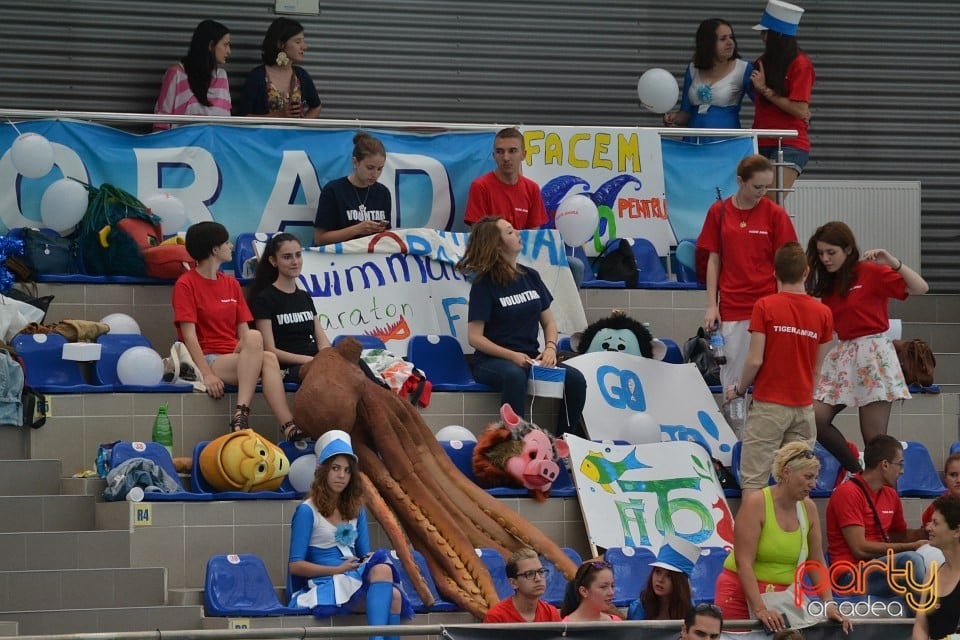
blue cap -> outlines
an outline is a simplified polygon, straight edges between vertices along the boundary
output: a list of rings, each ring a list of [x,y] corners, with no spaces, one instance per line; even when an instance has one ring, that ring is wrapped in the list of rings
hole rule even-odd
[[[323,434],[317,441],[315,448],[318,465],[323,463],[330,458],[337,455],[347,455],[357,461],[357,457],[353,450],[350,435],[344,431],[340,430],[332,430]]]
[[[663,543],[657,555],[656,561],[651,563],[650,567],[659,567],[691,576],[695,565],[700,555],[700,548],[694,544],[684,539],[674,535],[669,535],[664,538]]]
[[[803,13],[804,9],[796,5],[780,0],[768,0],[768,3],[759,23],[752,28],[756,30],[771,30],[789,36],[795,36],[798,30],[798,26]]]

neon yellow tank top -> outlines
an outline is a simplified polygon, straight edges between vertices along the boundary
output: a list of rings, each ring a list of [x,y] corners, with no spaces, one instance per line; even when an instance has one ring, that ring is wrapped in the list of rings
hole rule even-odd
[[[792,585],[802,546],[802,531],[809,529],[805,504],[799,511],[803,519],[797,530],[790,532],[783,531],[777,522],[770,487],[762,488],[765,504],[765,521],[759,537],[756,559],[753,564],[755,574],[758,581]],[[737,572],[734,553],[730,552],[724,563],[724,568]]]

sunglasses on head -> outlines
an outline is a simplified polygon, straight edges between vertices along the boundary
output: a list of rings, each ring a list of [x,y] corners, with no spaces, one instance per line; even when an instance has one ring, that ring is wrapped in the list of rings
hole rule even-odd
[[[709,603],[701,603],[694,606],[694,611],[696,614],[710,612],[715,614],[718,616],[723,616],[720,608],[713,604]]]
[[[816,458],[816,454],[811,450],[807,450],[796,454],[788,459],[784,464],[784,467],[788,466],[792,462],[799,459],[803,458],[808,460]]]
[[[595,570],[612,569],[612,565],[605,561],[593,561],[586,563],[590,566]]]

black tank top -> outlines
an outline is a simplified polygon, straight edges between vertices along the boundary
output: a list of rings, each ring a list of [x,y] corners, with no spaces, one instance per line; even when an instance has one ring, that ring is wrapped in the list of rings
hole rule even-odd
[[[927,615],[929,637],[934,640],[942,639],[956,632],[960,621],[960,581],[952,592],[945,596],[939,598],[936,606]]]

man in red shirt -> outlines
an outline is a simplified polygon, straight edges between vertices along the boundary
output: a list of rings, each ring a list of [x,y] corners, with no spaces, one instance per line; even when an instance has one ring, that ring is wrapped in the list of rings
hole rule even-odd
[[[495,135],[493,156],[498,168],[472,181],[466,206],[465,223],[472,225],[486,216],[499,216],[510,222],[515,229],[537,229],[548,221],[539,186],[533,181],[521,175],[522,164],[526,156],[523,134],[518,129],[511,127],[500,131]]]
[[[506,564],[506,574],[511,585],[516,591],[514,595],[505,599],[490,609],[484,619],[484,623],[557,622],[561,621],[559,611],[552,605],[539,599],[545,591],[547,570],[544,569],[537,553],[529,548],[522,548],[511,555]]]
[[[750,384],[754,386],[753,401],[741,435],[742,447],[740,467],[741,485],[744,495],[767,486],[776,450],[789,442],[804,441],[812,447],[816,440],[816,428],[813,407],[814,379],[832,340],[833,330],[832,315],[829,308],[805,293],[804,282],[809,270],[803,246],[796,242],[788,242],[776,251],[773,262],[779,292],[762,298],[754,305],[749,327],[750,335],[749,351],[738,382],[726,388],[726,398],[731,399],[744,395]]]
[[[842,562],[856,563],[875,559],[885,563],[888,550],[893,551],[893,563],[896,568],[909,570],[915,585],[923,584],[926,565],[924,558],[916,550],[927,543],[928,536],[923,529],[908,529],[903,514],[903,508],[895,487],[899,476],[903,474],[904,457],[901,443],[890,435],[879,435],[865,445],[864,456],[865,470],[837,487],[829,500],[826,513],[828,550],[832,566]],[[866,573],[867,594],[883,597],[895,595],[888,584],[888,571],[873,570]],[[837,586],[845,586],[844,580],[852,579],[850,572],[834,577]],[[904,578],[899,578],[898,585],[905,586]]]

